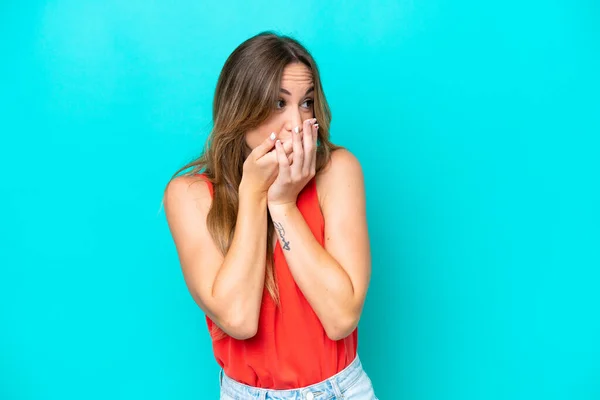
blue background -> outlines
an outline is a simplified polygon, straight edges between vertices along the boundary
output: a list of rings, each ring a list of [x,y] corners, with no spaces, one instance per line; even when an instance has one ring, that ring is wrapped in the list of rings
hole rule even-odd
[[[267,28],[293,35],[306,45],[318,62],[333,113],[332,139],[353,151],[362,162],[366,177],[369,225],[373,255],[373,278],[360,327],[360,355],[381,399],[600,399],[600,191],[599,187],[600,81],[600,3],[590,0],[502,1],[434,0],[335,4],[331,2],[218,2],[217,6],[199,1],[65,1],[3,1],[0,6],[0,215],[0,399],[217,399],[218,373],[203,316],[187,291],[160,203],[164,185],[176,169],[199,154],[210,127],[211,101],[218,74],[228,54],[245,39]]]

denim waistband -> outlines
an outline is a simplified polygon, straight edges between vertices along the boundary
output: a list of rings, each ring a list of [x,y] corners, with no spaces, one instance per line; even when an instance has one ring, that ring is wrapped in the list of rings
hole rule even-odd
[[[226,375],[221,368],[220,372],[220,377],[221,391],[225,394],[236,399],[275,400],[312,400],[329,399],[335,397],[340,397],[364,372],[358,354],[355,359],[345,368],[341,371],[327,379],[315,384],[300,388],[283,390],[269,389],[259,388],[246,385],[236,381]]]

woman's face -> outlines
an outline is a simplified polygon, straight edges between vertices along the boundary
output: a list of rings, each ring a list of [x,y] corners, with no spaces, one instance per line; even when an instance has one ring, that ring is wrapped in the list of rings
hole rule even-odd
[[[311,70],[302,63],[294,63],[286,66],[283,72],[280,87],[280,97],[275,106],[275,110],[269,118],[259,126],[247,132],[245,136],[246,143],[252,149],[263,142],[272,132],[276,133],[278,139],[284,142],[292,138],[293,129],[297,127],[302,133],[303,121],[314,117],[313,105],[314,101],[314,87]]]

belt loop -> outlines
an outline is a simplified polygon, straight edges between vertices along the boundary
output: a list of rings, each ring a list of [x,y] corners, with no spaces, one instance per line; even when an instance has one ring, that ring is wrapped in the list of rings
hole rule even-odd
[[[337,379],[333,378],[335,379],[331,379],[331,383],[335,396],[335,398],[343,399],[344,398],[343,396],[339,385]]]
[[[223,375],[223,370],[224,369],[220,368],[219,373],[219,381],[220,387],[222,387]]]

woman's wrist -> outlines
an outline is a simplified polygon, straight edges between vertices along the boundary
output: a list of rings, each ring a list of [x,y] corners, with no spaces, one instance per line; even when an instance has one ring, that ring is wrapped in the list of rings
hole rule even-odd
[[[291,202],[277,203],[268,202],[267,207],[268,205],[269,211],[270,213],[273,218],[277,215],[285,215],[290,211],[297,207],[297,205],[295,201],[289,201]]]
[[[238,189],[240,200],[245,199],[252,201],[260,202],[265,204],[267,200],[267,191],[262,190],[257,188],[250,185],[242,179]]]

